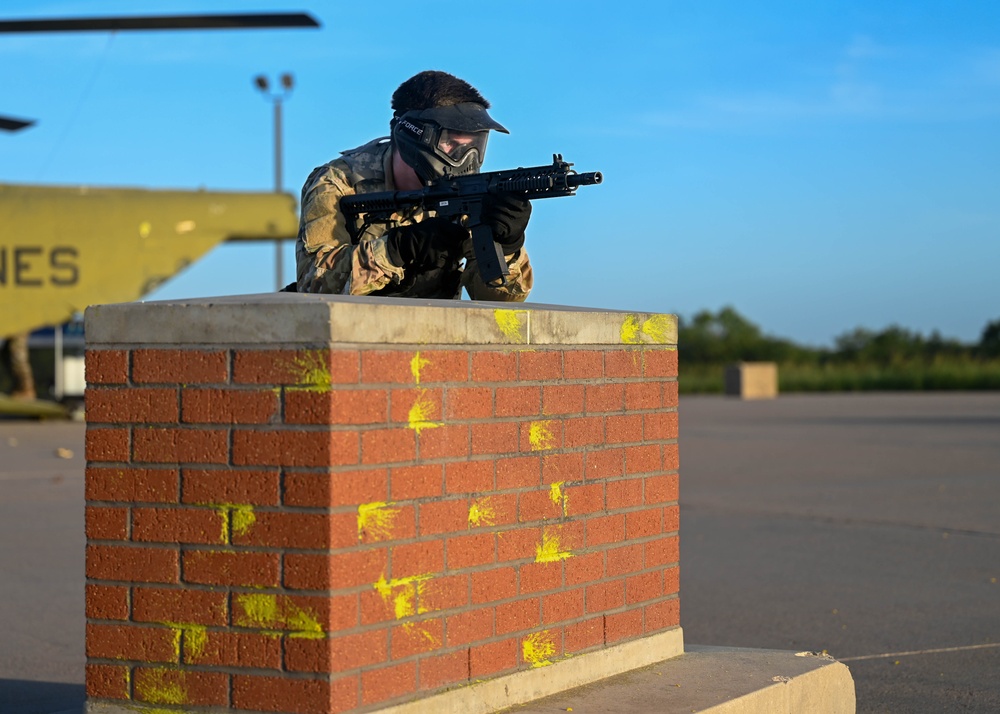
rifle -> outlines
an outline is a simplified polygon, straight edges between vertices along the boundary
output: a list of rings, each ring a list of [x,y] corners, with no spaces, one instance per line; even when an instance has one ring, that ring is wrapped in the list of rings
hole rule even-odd
[[[342,197],[339,207],[348,219],[348,228],[353,244],[357,244],[362,234],[374,224],[394,224],[393,213],[413,207],[434,211],[437,216],[460,218],[463,225],[471,230],[472,242],[481,277],[488,286],[495,287],[506,285],[509,271],[500,245],[495,242],[490,227],[480,222],[484,198],[489,194],[507,194],[530,200],[574,195],[578,186],[603,183],[601,172],[577,173],[571,169],[573,164],[565,162],[560,154],[554,154],[552,165],[457,176],[446,175],[417,190],[364,193]]]

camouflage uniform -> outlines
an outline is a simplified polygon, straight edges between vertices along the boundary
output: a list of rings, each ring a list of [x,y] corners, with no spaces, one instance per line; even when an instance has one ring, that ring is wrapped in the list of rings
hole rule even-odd
[[[391,144],[385,137],[343,153],[341,157],[313,170],[302,188],[300,229],[296,243],[297,291],[302,292],[365,295],[375,293],[389,296],[396,295],[405,270],[392,264],[386,252],[386,226],[376,224],[366,230],[357,246],[352,247],[345,216],[339,211],[339,201],[344,196],[362,193],[396,190],[392,180],[391,162],[392,158]],[[510,271],[507,286],[493,289],[484,283],[479,275],[470,239],[461,246],[466,260],[464,270],[460,269],[460,283],[473,300],[524,301],[533,285],[532,271],[527,252],[522,248],[513,255],[506,256]],[[422,209],[395,214],[399,226],[420,221],[426,215]],[[454,298],[461,298],[461,291],[458,287]]]

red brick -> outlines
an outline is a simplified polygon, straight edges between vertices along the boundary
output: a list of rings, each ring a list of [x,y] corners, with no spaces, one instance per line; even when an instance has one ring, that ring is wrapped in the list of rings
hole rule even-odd
[[[678,598],[673,598],[646,606],[643,611],[645,622],[644,633],[648,634],[665,629],[678,626],[680,622],[679,613],[680,602]]]
[[[279,583],[279,555],[274,553],[205,551],[186,551],[183,555],[184,582],[213,585],[256,587],[276,587]]]
[[[584,588],[578,588],[555,593],[542,597],[542,624],[550,624],[578,618],[584,615]]]
[[[484,527],[511,525],[517,522],[517,502],[518,498],[516,493],[501,494],[484,496],[474,499],[470,508],[470,514],[469,529]]]
[[[397,506],[393,504],[383,504],[375,502],[365,509],[363,519],[361,507],[354,522],[357,530],[357,539],[362,543],[372,543],[396,540],[404,540],[414,538],[416,534],[416,509],[412,506]],[[346,540],[343,546],[338,547],[346,547]]]
[[[455,609],[469,604],[469,584],[470,576],[463,574],[440,577],[436,576],[426,582],[424,587],[420,594],[420,606],[429,612]]]
[[[677,535],[669,535],[643,544],[644,548],[644,558],[646,568],[650,568],[677,563],[679,559],[679,543]]]
[[[269,548],[286,548],[321,550],[349,547],[357,543],[356,523],[349,515],[341,514],[334,516],[318,513],[256,511],[253,524],[242,534],[234,531],[231,535],[233,545],[245,545]]]
[[[675,566],[664,569],[664,580],[663,591],[665,595],[677,594],[679,591],[679,567]]]
[[[88,466],[86,470],[86,498],[90,501],[117,501],[133,503],[176,503],[178,499],[178,471],[174,469],[155,469],[100,467]]]
[[[128,539],[129,510],[125,508],[113,507],[98,507],[87,505],[85,511],[85,531],[87,540],[112,540],[123,541]]]
[[[405,428],[375,429],[361,432],[361,464],[386,464],[415,461],[416,455],[416,431]]]
[[[658,535],[662,532],[662,514],[661,509],[656,508],[626,513],[626,537],[629,541],[648,537]]]
[[[440,573],[444,571],[444,542],[439,540],[433,540],[414,543],[394,545],[391,549],[391,568],[392,578],[396,579],[432,573]]]
[[[121,350],[111,350],[85,349],[85,380],[88,385],[107,384],[126,384],[128,380],[129,364],[129,356],[127,351]]]
[[[229,701],[229,675],[224,673],[157,668],[136,667],[133,677],[134,697],[136,701],[161,704],[176,702],[172,695],[165,695],[164,692],[183,692],[185,704],[191,706],[227,705]]]
[[[175,649],[175,631],[168,627],[143,627],[132,625],[110,625],[90,623],[86,627],[86,654],[89,659],[116,659],[149,662],[176,663],[178,654]]]
[[[589,553],[571,558],[566,561],[565,581],[567,586],[571,586],[586,583],[596,582],[604,577],[605,567],[603,550],[597,552]]]
[[[643,436],[646,441],[669,440],[678,438],[678,416],[677,412],[658,412],[643,415]]]
[[[626,603],[630,605],[655,599],[663,595],[663,579],[661,571],[653,571],[632,576],[626,578]]]
[[[586,611],[589,613],[604,612],[622,607],[625,603],[625,579],[619,579],[594,584],[586,587]]]
[[[662,469],[666,471],[676,470],[679,466],[679,456],[678,445],[676,444],[667,444],[663,446],[662,463]]]
[[[445,464],[445,474],[446,490],[448,494],[454,494],[477,493],[494,490],[494,462],[491,458],[485,460],[453,462]]]
[[[88,698],[100,698],[124,700],[130,699],[129,686],[131,679],[130,667],[100,664],[87,664],[85,668],[86,692]]]
[[[520,583],[519,590],[520,594],[529,594],[543,591],[554,590],[562,586],[563,580],[563,569],[562,562],[528,563],[521,565],[519,569]]]
[[[565,435],[565,448],[574,448],[591,445],[601,445],[605,444],[604,427],[604,418],[599,416],[581,417],[569,418],[564,421]]]
[[[361,382],[367,384],[412,384],[416,382],[413,372],[413,363],[417,353],[412,352],[377,350],[366,350],[361,353]]]
[[[541,475],[541,457],[537,456],[522,456],[496,459],[496,490],[504,490],[529,487],[536,487],[540,485]]]
[[[284,466],[329,466],[357,464],[359,455],[359,437],[357,431],[282,431],[236,430],[233,434],[233,463],[237,465]]]
[[[139,349],[132,353],[132,378],[134,383],[155,383],[186,384],[225,383],[228,378],[228,354],[223,351],[210,351],[167,349]]]
[[[519,381],[555,380],[562,378],[562,352],[558,350],[546,350],[542,351],[523,351],[518,354],[519,366]]]
[[[430,464],[410,467],[395,467],[390,472],[390,497],[396,501],[426,498],[442,495],[443,489],[443,467],[439,464]]]
[[[607,510],[614,510],[637,507],[643,505],[643,478],[627,478],[607,482]]]
[[[510,566],[471,573],[472,595],[472,604],[479,604],[497,602],[516,596],[518,587],[517,576],[517,570]]]
[[[605,491],[603,482],[581,486],[564,486],[566,514],[571,515],[588,514],[603,511],[605,507]]]
[[[346,677],[329,682],[323,678],[309,679],[234,674],[232,678],[232,704],[234,708],[259,711],[280,712],[290,714],[329,714],[333,712],[342,712],[357,706],[359,691],[358,676]]]
[[[457,570],[495,562],[495,536],[491,531],[447,539],[447,556],[448,570]]]
[[[626,454],[626,474],[648,473],[660,471],[662,462],[661,457],[660,446],[655,444],[650,445],[630,446],[625,448]]]
[[[678,382],[676,381],[662,383],[661,406],[665,408],[674,408],[678,406],[679,401]]]
[[[194,424],[266,424],[271,422],[278,416],[279,396],[270,390],[246,390],[185,388],[181,392],[182,422]]]
[[[285,656],[285,666],[288,671],[303,672],[329,672],[338,673],[382,663],[388,660],[388,630],[374,630],[327,639],[285,638],[284,648]]]
[[[469,372],[469,353],[465,350],[434,350],[430,351],[419,351],[419,357],[415,356],[419,362],[419,379],[416,383],[425,384],[440,382],[464,382],[468,380]]]
[[[191,624],[225,626],[228,622],[227,597],[225,593],[205,590],[135,587],[132,594],[132,619],[137,622],[162,623],[187,623]]]
[[[319,555],[295,553],[285,553],[284,558],[284,583],[287,588],[313,590],[339,590],[366,585],[376,582],[388,569],[388,551],[385,547],[372,550],[362,550],[331,555]]]
[[[643,634],[643,612],[639,608],[619,613],[608,614],[605,618],[605,644],[608,645],[626,639],[638,637]]]
[[[584,472],[584,454],[579,452],[571,453],[554,453],[546,454],[542,459],[542,482],[547,485],[556,482],[574,482],[583,480]]]
[[[541,414],[541,387],[534,387],[518,386],[514,387],[498,387],[495,391],[495,398],[494,415],[501,418],[506,417],[517,417],[537,415]]]
[[[533,560],[536,554],[536,547],[541,542],[542,528],[534,528],[521,528],[514,530],[502,531],[497,534],[497,550],[498,560],[502,562],[529,558]]]
[[[605,422],[607,444],[618,443],[637,443],[642,441],[643,425],[643,416],[639,414],[631,414],[627,415],[608,415]]]
[[[519,495],[518,517],[520,522],[530,522],[547,519],[555,519],[563,516],[563,503],[561,498],[553,502],[550,490],[542,490],[523,492]]]
[[[204,508],[134,508],[132,519],[132,540],[140,542],[218,544],[225,543],[228,530],[228,515]]]
[[[489,423],[472,424],[470,428],[471,434],[471,447],[473,455],[492,454],[503,454],[516,453],[519,449],[519,431],[517,422],[487,422]]]
[[[383,468],[375,468],[365,470],[339,471],[320,473],[286,471],[283,493],[284,506],[319,507],[357,506],[366,503],[388,501],[388,470]]]
[[[474,610],[470,610],[453,615],[446,618],[446,643],[448,647],[460,646],[490,638],[494,633],[494,611],[492,606]]]
[[[626,349],[624,350],[610,350],[605,353],[605,376],[609,378],[630,378],[642,376],[644,357],[643,351],[636,349]]]
[[[577,653],[595,647],[604,643],[604,617],[600,616],[568,625],[564,629],[564,652],[569,653]]]
[[[129,587],[91,584],[87,584],[85,589],[86,617],[90,619],[103,620],[129,620]]]
[[[140,428],[136,427],[133,434],[134,461],[138,462],[200,464],[223,464],[229,461],[229,435],[227,430],[220,429],[177,428]]]
[[[414,692],[416,688],[416,662],[409,662],[402,664],[362,672],[361,676],[362,698],[362,704],[372,704],[390,699]]]
[[[649,377],[676,377],[678,373],[678,354],[676,349],[667,348],[663,349],[648,349],[645,351],[644,368],[644,376]]]
[[[679,507],[675,505],[666,507],[663,510],[663,532],[675,532],[679,530]]]
[[[384,424],[388,423],[388,391],[383,389],[349,389],[321,390],[286,387],[284,397],[284,424],[347,425],[361,425]]]
[[[472,352],[472,361],[471,378],[473,382],[497,382],[512,381],[517,379],[517,354],[513,352],[487,351]]]
[[[586,522],[586,547],[613,543],[620,543],[624,540],[625,532],[625,516],[621,514],[614,514],[606,516],[589,518]]]
[[[186,641],[183,647],[183,658],[185,664],[258,669],[280,669],[282,659],[281,640],[271,635],[251,632],[206,631],[204,640],[195,646]]]
[[[469,680],[469,660],[468,651],[464,649],[442,655],[433,656],[424,658],[419,661],[419,689],[424,690],[429,690]]]
[[[389,597],[383,598],[381,594],[374,589],[360,591],[358,596],[361,625],[365,626],[382,623],[395,622],[396,616],[393,600]]]
[[[182,499],[184,503],[205,505],[224,504],[247,504],[267,506],[275,506],[279,504],[279,471],[274,469],[262,470],[241,470],[229,468],[221,468],[212,470],[198,469],[187,469],[183,470]]]
[[[625,452],[623,448],[607,448],[598,450],[588,451],[586,455],[585,476],[587,480],[609,479],[624,475],[624,466]]]
[[[420,535],[436,535],[446,533],[460,533],[468,530],[470,501],[465,498],[449,500],[436,500],[419,505]]]
[[[516,637],[470,648],[469,656],[470,662],[470,678],[475,679],[497,674],[515,668],[518,664],[518,659],[520,648],[520,642]]]
[[[643,544],[634,544],[608,550],[607,569],[607,574],[612,577],[638,572],[643,569]]]
[[[448,458],[466,458],[470,453],[471,442],[470,437],[470,428],[466,425],[445,425],[421,430],[418,438],[420,459],[424,460]]]
[[[392,628],[391,639],[391,659],[396,660],[439,649],[443,640],[443,621],[441,618],[408,623]]]
[[[584,385],[543,385],[542,390],[542,413],[546,415],[581,414],[584,410],[585,389]]]
[[[143,582],[174,583],[179,582],[179,558],[176,550],[168,548],[135,547],[103,545],[88,545],[86,552],[86,574],[88,578],[99,580]]]
[[[87,425],[85,436],[85,457],[88,462],[126,462],[130,460],[130,434],[128,428],[100,428]]]
[[[554,419],[542,419],[528,422],[522,422],[520,426],[520,451],[525,452],[544,452],[564,448],[564,429],[562,420]]]
[[[331,384],[354,384],[358,382],[358,352],[354,350],[329,350],[325,349],[283,350],[266,349],[262,350],[239,350],[234,353],[233,382],[239,384],[288,385],[313,388],[317,391],[328,389]]]
[[[564,353],[564,379],[585,379],[602,378],[604,374],[604,352],[599,350],[569,350]]]
[[[88,423],[178,423],[178,391],[174,389],[132,388],[87,388],[85,394],[85,407]]]
[[[653,504],[677,501],[679,496],[679,482],[677,474],[666,474],[668,475],[650,476],[645,478],[645,504]]]
[[[624,409],[625,399],[625,389],[623,383],[612,383],[610,384],[591,384],[586,386],[586,395],[585,406],[587,414],[594,414],[612,412],[620,412]]]
[[[448,387],[446,392],[444,418],[448,420],[477,419],[491,418],[493,413],[493,390],[487,387]]]
[[[443,413],[442,407],[443,401],[443,389],[430,389],[421,387],[413,388],[392,389],[390,395],[390,422],[397,423],[423,422],[433,425],[440,425]],[[434,426],[422,427],[425,428],[434,428]]]
[[[626,410],[630,412],[644,410],[657,409],[661,407],[661,384],[656,382],[633,382],[625,384],[625,402]]]

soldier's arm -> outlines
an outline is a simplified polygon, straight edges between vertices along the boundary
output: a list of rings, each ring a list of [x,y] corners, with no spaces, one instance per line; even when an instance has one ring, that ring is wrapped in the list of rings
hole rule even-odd
[[[505,256],[511,274],[507,278],[507,285],[500,287],[491,287],[485,284],[479,274],[477,263],[474,257],[467,257],[467,261],[463,276],[463,283],[470,298],[474,300],[480,300],[510,302],[521,302],[525,301],[533,285],[533,274],[527,251],[522,247],[516,257],[510,256]]]

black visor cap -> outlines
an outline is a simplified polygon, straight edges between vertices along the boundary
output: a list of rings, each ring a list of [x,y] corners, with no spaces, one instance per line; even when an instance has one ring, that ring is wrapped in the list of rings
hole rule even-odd
[[[435,107],[424,110],[406,112],[401,116],[415,120],[432,121],[440,126],[454,131],[471,132],[493,130],[503,133],[510,134],[508,130],[492,118],[483,105],[472,102],[466,102],[453,105]]]

